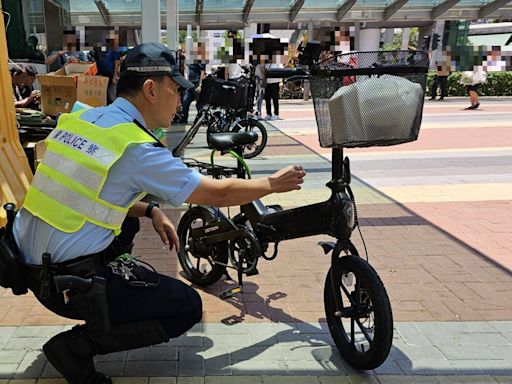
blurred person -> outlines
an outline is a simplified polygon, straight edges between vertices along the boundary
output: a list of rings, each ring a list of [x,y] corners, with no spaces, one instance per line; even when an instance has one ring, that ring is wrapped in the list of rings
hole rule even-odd
[[[40,96],[40,92],[33,90],[26,96],[22,96],[22,90],[24,86],[27,81],[26,78],[25,67],[19,64],[9,64],[9,69],[11,77],[11,82],[13,94],[13,98],[14,104],[16,108],[29,108],[29,106],[39,100]]]
[[[267,78],[264,92],[265,94],[266,110],[267,116],[266,114],[265,120],[281,120],[279,113],[279,88],[281,80],[280,78]],[[264,65],[266,70],[274,68],[283,68],[283,66],[280,62],[278,63],[270,63]],[[272,103],[273,105],[274,112],[272,115]]]
[[[27,108],[35,109],[40,111],[40,91],[34,91],[33,85],[36,79],[37,72],[36,68],[32,65],[25,65],[25,78],[23,83],[20,89],[20,93],[22,98],[29,98],[33,93],[37,95],[27,106]]]
[[[482,84],[486,82],[487,75],[485,71],[483,71],[481,67],[474,67],[474,71],[467,71],[462,73],[461,77],[460,82],[465,85],[468,93],[470,97],[470,101],[471,105],[465,108],[465,110],[476,110],[480,105],[478,91]]]
[[[193,53],[197,52],[198,53],[193,55],[192,63],[188,64],[188,80],[195,86],[192,88],[186,89],[183,96],[181,116],[177,122],[183,124],[187,124],[188,122],[189,112],[190,106],[193,101],[197,101],[198,97],[198,93],[200,90],[200,85],[205,76],[206,64],[205,66],[206,58],[206,48],[203,42],[193,43],[196,47]],[[198,112],[202,106],[196,104]]]
[[[26,43],[26,53],[27,57],[30,61],[35,62],[43,63],[45,62],[45,58],[44,53],[40,50],[38,48],[39,39],[34,35],[31,35],[27,38]]]
[[[90,52],[82,51],[80,45],[80,41],[76,34],[76,30],[71,30],[69,31],[64,31],[64,40],[63,49],[58,51],[52,51],[47,57],[45,61],[49,72],[54,72],[58,70],[68,63],[89,62],[95,62]]]
[[[439,100],[444,100],[444,98],[448,96],[448,78],[450,74],[451,67],[450,56],[447,56],[447,58],[436,62],[436,74],[433,81],[431,92],[431,96],[429,100],[436,100],[438,87],[439,88],[441,93]]]
[[[105,41],[105,46],[96,46],[93,52],[93,56],[97,64],[98,73],[97,74],[108,78],[107,97],[107,104],[111,104],[116,96],[116,87],[119,75],[120,61],[120,55],[116,38],[107,38]]]

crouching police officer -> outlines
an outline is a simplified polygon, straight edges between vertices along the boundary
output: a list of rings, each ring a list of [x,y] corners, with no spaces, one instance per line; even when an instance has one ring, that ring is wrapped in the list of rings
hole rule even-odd
[[[54,367],[71,383],[111,383],[110,377],[95,371],[92,356],[158,344],[183,334],[202,319],[202,305],[200,297],[194,289],[177,280],[158,273],[125,256],[120,256],[122,241],[128,246],[137,228],[131,230],[126,218],[148,216],[162,239],[171,248],[180,246],[174,226],[159,207],[139,201],[145,193],[150,193],[176,206],[186,203],[222,206],[243,204],[271,193],[299,189],[305,173],[300,165],[283,168],[270,177],[249,180],[233,179],[216,180],[202,176],[196,171],[187,167],[158,142],[151,132],[155,128],[169,126],[179,104],[179,87],[188,88],[192,86],[178,71],[173,53],[161,44],[149,43],[139,45],[129,51],[123,63],[117,88],[118,96],[112,105],[60,116],[57,127],[46,140],[47,151],[38,168],[21,209],[14,220],[14,237],[26,264],[28,285],[42,304],[55,313],[68,318],[85,320],[85,324],[54,336],[42,348]]]

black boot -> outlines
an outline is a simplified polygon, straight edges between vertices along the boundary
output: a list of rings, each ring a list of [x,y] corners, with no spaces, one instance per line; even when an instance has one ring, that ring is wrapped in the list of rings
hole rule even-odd
[[[52,338],[43,346],[43,350],[49,361],[64,377],[70,384],[112,384],[111,380],[107,375],[96,372],[93,362],[94,350],[93,344],[86,330],[86,326],[80,325],[72,328],[71,330],[58,334]]]

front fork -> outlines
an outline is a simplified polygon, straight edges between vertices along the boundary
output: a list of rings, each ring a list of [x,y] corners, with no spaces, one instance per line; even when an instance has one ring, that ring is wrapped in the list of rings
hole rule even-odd
[[[342,252],[347,250],[350,255],[359,256],[358,251],[349,239],[339,240],[336,243],[332,242],[321,242],[317,243],[323,248],[325,255],[332,251],[331,258],[331,263],[330,274],[331,284],[335,301],[335,307],[336,309],[334,315],[338,317],[342,317],[342,312],[343,306],[341,294],[340,290],[338,288],[338,282],[335,281],[335,276],[339,275],[336,270],[339,265],[338,261]]]

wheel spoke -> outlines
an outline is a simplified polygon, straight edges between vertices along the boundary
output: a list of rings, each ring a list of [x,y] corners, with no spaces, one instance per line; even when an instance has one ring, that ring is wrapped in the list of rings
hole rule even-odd
[[[197,257],[196,269],[199,271],[200,269],[200,257]]]
[[[370,346],[373,342],[373,340],[368,333],[367,328],[362,325],[359,319],[356,319],[352,318],[352,320],[356,320],[355,321],[359,327],[365,337],[370,344]]]
[[[345,286],[342,281],[341,286],[341,287],[343,291],[349,300],[352,306],[355,306],[356,304],[356,303],[353,298],[351,294],[350,294]]]
[[[355,338],[354,325],[355,321],[354,318],[351,318],[351,343],[354,348],[355,346]]]

